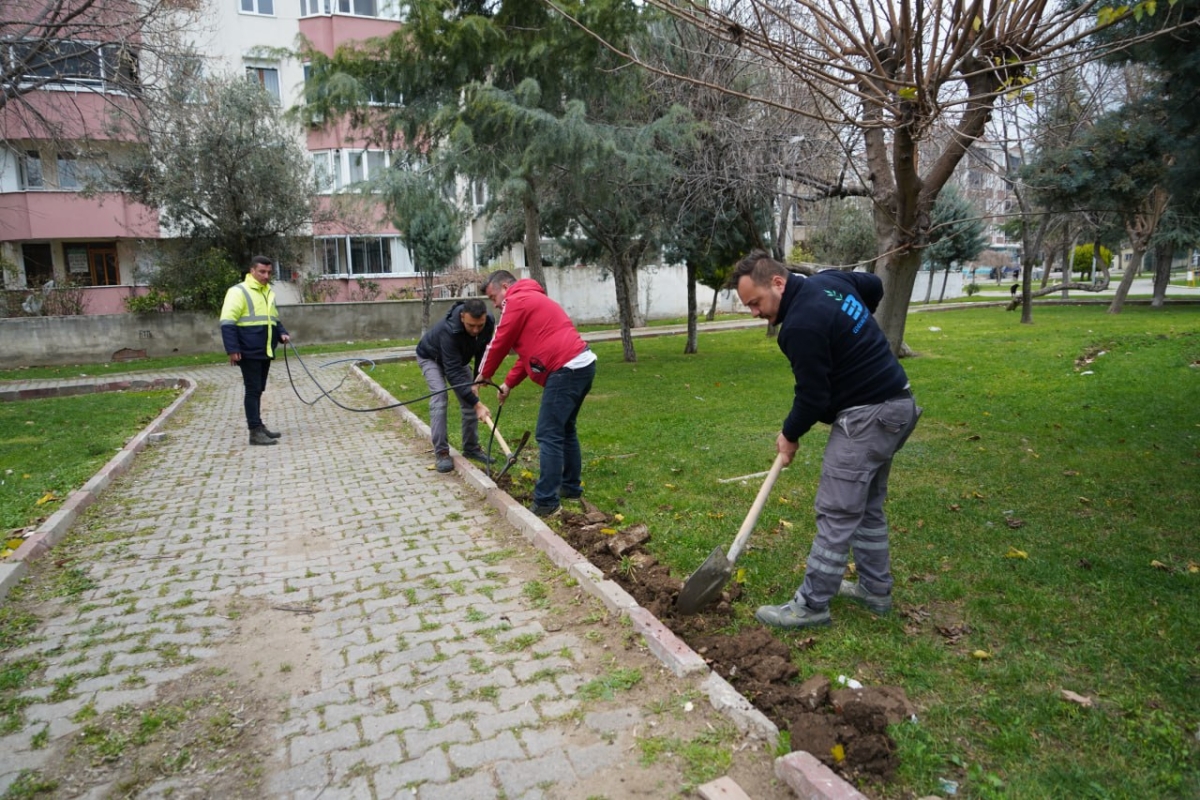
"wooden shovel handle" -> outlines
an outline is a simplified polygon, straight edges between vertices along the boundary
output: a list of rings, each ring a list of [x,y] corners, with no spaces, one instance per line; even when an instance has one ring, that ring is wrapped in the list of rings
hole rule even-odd
[[[511,450],[500,433],[495,427],[490,416],[483,417],[483,418],[487,426],[491,431],[505,456],[506,457],[511,457]]]
[[[783,467],[783,454],[778,454],[761,487],[727,554],[727,560],[732,565],[736,560],[747,541],[767,500],[771,490]]]

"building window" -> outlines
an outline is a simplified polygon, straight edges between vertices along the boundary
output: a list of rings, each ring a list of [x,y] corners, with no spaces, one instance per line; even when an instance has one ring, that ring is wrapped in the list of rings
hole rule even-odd
[[[115,286],[121,284],[120,279],[119,265],[115,243],[103,243],[71,244],[63,245],[66,258],[68,277],[74,283],[89,286]]]
[[[264,67],[247,65],[246,74],[248,80],[261,86],[273,99],[276,104],[280,104],[281,98],[279,75],[279,69],[272,67]]]
[[[350,237],[340,236],[317,239],[318,250],[316,255],[324,275],[378,275],[410,273],[414,271],[403,251],[399,238],[395,236],[378,236]]]
[[[12,42],[8,54],[12,60],[12,70],[24,80],[41,84],[77,86],[83,85],[135,91],[138,84],[138,54],[136,50],[121,44],[42,39]]]
[[[240,0],[240,8],[243,13],[249,13],[270,16],[274,16],[273,0]]]
[[[53,278],[53,263],[50,243],[38,243],[36,244],[22,244],[22,252],[24,267],[25,283],[28,288],[39,288]]]
[[[61,189],[80,189],[80,179],[78,167],[78,163],[74,156],[59,154],[57,158],[58,186]]]
[[[330,14],[330,0],[300,0],[301,17],[326,14]]]
[[[332,165],[331,158],[332,154],[328,151],[312,152],[313,170],[317,191],[321,193],[331,193],[335,188],[335,177],[336,173]]]
[[[391,272],[391,252],[387,241],[380,237],[351,237],[349,241],[350,262],[349,267],[350,274],[382,274]]]
[[[44,179],[40,154],[36,151],[27,151],[22,154],[20,161],[21,171],[21,188],[25,190],[39,190],[44,188]]]

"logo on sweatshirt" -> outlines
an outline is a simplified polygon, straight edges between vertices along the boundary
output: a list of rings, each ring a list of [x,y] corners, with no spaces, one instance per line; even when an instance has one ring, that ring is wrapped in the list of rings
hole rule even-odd
[[[842,312],[857,322],[851,332],[858,334],[869,316],[865,308],[859,300],[852,295],[845,295],[834,290],[825,289],[828,296],[840,303]]]

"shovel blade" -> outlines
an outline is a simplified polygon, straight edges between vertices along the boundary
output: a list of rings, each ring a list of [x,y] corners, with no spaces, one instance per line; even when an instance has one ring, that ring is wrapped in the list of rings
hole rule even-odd
[[[718,597],[722,589],[732,574],[732,564],[721,547],[716,547],[702,565],[686,581],[676,600],[676,609],[684,614],[693,614]]]

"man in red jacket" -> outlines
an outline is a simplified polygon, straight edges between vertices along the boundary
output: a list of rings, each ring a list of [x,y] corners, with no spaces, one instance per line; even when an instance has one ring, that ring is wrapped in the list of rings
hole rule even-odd
[[[484,354],[478,377],[482,381],[489,381],[510,351],[516,351],[518,359],[499,387],[499,404],[504,404],[510,391],[528,376],[543,389],[535,436],[540,450],[540,474],[534,489],[534,500],[531,510],[540,517],[553,516],[561,510],[560,498],[581,498],[582,455],[576,427],[579,410],[594,381],[596,358],[563,309],[547,296],[543,287],[532,279],[517,280],[509,271],[499,270],[491,274],[484,283],[484,292],[501,314],[493,339]]]

